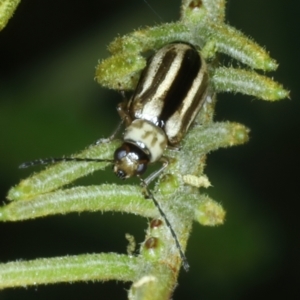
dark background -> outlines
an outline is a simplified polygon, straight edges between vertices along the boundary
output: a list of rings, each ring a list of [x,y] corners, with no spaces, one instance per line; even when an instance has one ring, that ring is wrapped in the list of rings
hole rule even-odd
[[[192,267],[189,273],[182,272],[173,299],[254,299],[260,296],[270,299],[299,297],[299,190],[299,112],[299,23],[298,19],[299,5],[297,0],[292,0],[285,3],[279,0],[230,0],[227,9],[227,18],[230,24],[241,30],[266,48],[280,64],[279,70],[269,75],[291,90],[291,99],[273,103],[259,101],[247,96],[228,94],[220,94],[215,119],[222,121],[228,120],[240,122],[251,128],[251,138],[248,144],[233,148],[219,150],[209,155],[206,170],[213,185],[207,192],[216,200],[222,203],[227,211],[227,220],[224,226],[213,228],[205,228],[195,224],[188,247],[187,256]],[[108,136],[116,126],[118,118],[115,108],[121,97],[118,93],[101,88],[93,79],[95,66],[98,60],[109,56],[105,48],[114,37],[127,33],[141,26],[160,24],[160,20],[141,0],[77,1],[73,0],[49,1],[32,0],[22,2],[8,25],[0,34],[0,161],[1,177],[0,186],[2,203],[9,188],[34,170],[19,170],[18,165],[24,161],[43,157],[67,155],[80,150],[99,138]],[[0,262],[75,254],[113,251],[125,253],[127,242],[124,237],[126,232],[134,234],[138,242],[142,242],[147,220],[135,216],[112,213],[84,213],[13,223],[0,223]],[[109,282],[64,284],[15,289],[0,292],[0,299],[99,299],[126,299],[128,284]],[[175,21],[179,14],[179,0],[148,0],[164,21]],[[98,184],[114,178],[110,169],[90,176],[89,181]]]

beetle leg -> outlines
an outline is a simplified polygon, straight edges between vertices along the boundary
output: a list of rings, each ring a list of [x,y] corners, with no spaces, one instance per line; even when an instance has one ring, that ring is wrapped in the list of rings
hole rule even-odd
[[[147,178],[142,180],[143,183],[148,186],[149,184],[161,174],[168,165],[169,163],[168,159],[165,157],[161,157],[160,161],[164,162],[163,163],[163,165],[157,170],[150,174]]]

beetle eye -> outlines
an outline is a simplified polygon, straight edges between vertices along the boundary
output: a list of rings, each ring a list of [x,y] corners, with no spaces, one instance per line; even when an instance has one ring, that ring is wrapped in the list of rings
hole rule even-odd
[[[119,169],[118,169],[116,173],[117,177],[123,180],[126,179],[127,175],[126,174],[123,170]]]
[[[120,160],[126,156],[128,152],[128,147],[124,146],[124,143],[121,147],[117,148],[114,154],[114,161],[116,161]]]

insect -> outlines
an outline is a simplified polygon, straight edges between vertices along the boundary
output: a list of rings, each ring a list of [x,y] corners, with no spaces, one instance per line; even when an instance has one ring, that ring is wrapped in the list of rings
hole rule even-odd
[[[113,160],[78,158],[56,158],[42,159],[24,163],[19,167],[24,168],[35,165],[55,163],[63,161],[110,162],[114,164],[114,172],[121,179],[126,179],[135,176],[139,177],[146,198],[151,198],[171,232],[181,256],[184,268],[188,270],[189,266],[174,230],[166,215],[158,202],[148,188],[149,183],[159,176],[168,165],[168,159],[162,155],[167,147],[176,147],[185,135],[204,103],[208,92],[208,85],[209,81],[206,64],[195,47],[186,43],[177,42],[166,45],[149,58],[146,66],[141,75],[135,91],[130,99],[119,104],[117,109],[125,128],[123,135],[123,144],[115,151]],[[145,173],[148,165],[158,161],[163,163],[160,168],[143,180],[140,176]],[[115,134],[108,139],[113,139]]]

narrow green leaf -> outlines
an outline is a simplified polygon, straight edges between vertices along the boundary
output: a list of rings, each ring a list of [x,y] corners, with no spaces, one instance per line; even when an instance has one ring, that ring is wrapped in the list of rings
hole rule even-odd
[[[137,214],[147,217],[156,217],[158,213],[151,200],[145,199],[139,186],[108,184],[103,184],[98,186],[88,186],[84,187],[80,186],[64,190],[60,190],[50,193],[43,194],[27,200],[19,201],[14,201],[7,205],[0,208],[0,221],[17,221],[36,218],[56,214],[64,214],[72,212],[97,211],[118,211]]]
[[[96,163],[86,162],[65,162],[59,163],[50,166],[44,170],[22,181],[16,186],[10,189],[7,198],[10,200],[18,200],[29,199],[41,194],[53,191],[65,185],[70,183],[79,178],[98,170],[104,169],[109,163],[105,162]],[[91,146],[79,154],[73,156],[75,157],[86,158],[95,158],[112,159],[114,151],[120,143],[119,141],[115,140],[114,141],[97,145]]]
[[[138,269],[139,259],[135,257],[130,257],[126,255],[110,254],[92,254],[88,255],[68,256],[62,257],[38,259],[29,261],[19,261],[0,264],[0,290],[9,287],[24,287],[32,285],[46,284],[62,282],[71,282],[91,280],[112,280],[133,281],[136,277],[136,273]]]
[[[199,26],[199,34],[200,34],[207,38],[211,37],[211,39],[216,43],[216,49],[220,52],[228,55],[255,69],[259,69],[267,71],[271,71],[276,69],[278,65],[275,60],[271,58],[267,52],[260,46],[252,40],[244,35],[243,33],[228,25],[219,23],[212,23],[206,27]]]
[[[20,0],[0,0],[0,31],[6,26],[9,20],[13,15],[17,7],[20,2]]]
[[[278,83],[267,77],[260,75],[255,72],[247,71],[242,69],[229,68],[221,67],[214,70],[212,80],[213,85],[218,92],[239,92],[248,95],[254,96],[260,99],[272,101],[280,100],[289,97],[289,91],[285,90],[282,85]]]

